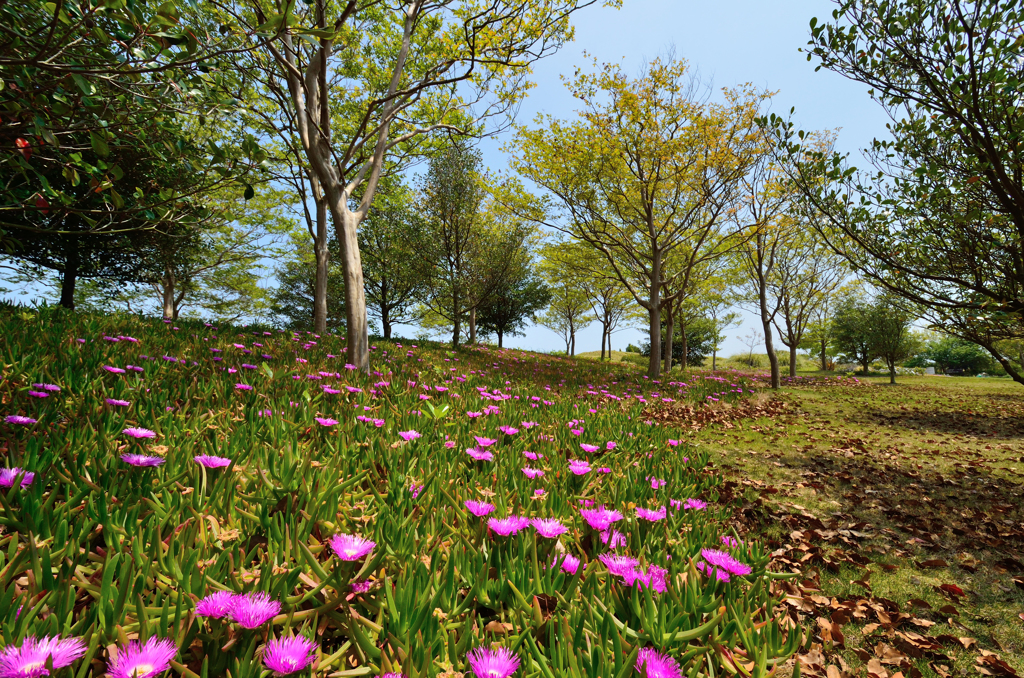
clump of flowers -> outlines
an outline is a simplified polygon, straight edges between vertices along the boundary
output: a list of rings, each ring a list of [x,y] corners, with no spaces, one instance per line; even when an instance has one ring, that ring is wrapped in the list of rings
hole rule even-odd
[[[229,466],[231,463],[231,459],[212,455],[199,455],[194,457],[195,463],[211,469],[221,468]]]
[[[177,655],[177,647],[172,640],[152,637],[143,643],[136,641],[130,641],[126,647],[119,648],[108,667],[108,678],[151,678],[165,672],[170,666],[170,661]]]
[[[257,628],[278,615],[281,609],[281,603],[271,599],[268,593],[252,593],[244,595],[237,595],[232,598],[227,613],[228,618],[237,623],[242,627],[248,629]]]
[[[726,552],[714,549],[702,549],[701,555],[705,562],[697,563],[695,567],[709,576],[713,576],[722,581],[730,581],[732,576],[743,576],[751,574],[753,568],[737,560]]]
[[[464,504],[469,511],[478,517],[485,517],[495,510],[495,506],[489,503],[472,500],[466,500]]]
[[[496,533],[502,536],[508,536],[516,534],[531,524],[529,518],[513,515],[502,519],[492,518],[488,520],[488,527]]]
[[[302,670],[311,665],[316,656],[317,644],[313,641],[301,636],[297,636],[289,638],[275,638],[268,641],[263,652],[263,664],[277,675],[288,675]]]
[[[35,476],[35,472],[27,472],[18,467],[0,469],[0,487],[12,488],[14,484],[19,476],[22,476],[21,481],[21,487],[27,487],[31,485]]]
[[[80,638],[70,638],[64,639],[46,636],[39,638],[27,636],[20,646],[9,645],[0,651],[0,676],[15,678],[32,678],[49,675],[46,666],[48,660],[52,662],[53,668],[58,669],[68,666],[85,654],[87,646]]]
[[[636,663],[636,670],[642,678],[680,678],[683,674],[678,663],[672,658],[665,654],[660,653],[652,648],[643,648],[639,651]]]

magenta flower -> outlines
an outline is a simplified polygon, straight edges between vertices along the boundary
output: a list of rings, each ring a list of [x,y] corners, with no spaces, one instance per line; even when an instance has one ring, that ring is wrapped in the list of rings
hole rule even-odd
[[[568,528],[561,523],[558,519],[550,518],[552,519],[533,519],[532,524],[538,533],[543,537],[551,539],[556,538],[560,535],[567,532]]]
[[[170,661],[177,655],[177,647],[172,640],[153,637],[141,644],[137,641],[130,641],[127,647],[119,648],[114,658],[107,668],[109,678],[151,678],[165,672],[170,666]]]
[[[616,442],[610,441],[606,443],[606,449],[609,450],[614,450],[617,446]]]
[[[687,499],[683,505],[683,508],[687,510],[703,510],[707,508],[707,503],[703,501],[695,499]]]
[[[565,554],[560,565],[561,569],[565,572],[571,575],[575,575],[579,568],[581,560],[569,554]],[[555,561],[557,563],[557,556]]]
[[[27,392],[29,396],[37,398],[48,398],[49,394],[45,392],[37,391],[33,391],[31,390]]]
[[[27,636],[19,647],[9,645],[0,651],[0,678],[32,678],[49,675],[46,665],[48,659],[52,660],[52,666],[56,669],[68,666],[85,653],[88,646],[79,638],[62,639],[45,636],[39,639],[33,636]]]
[[[506,648],[502,647],[495,650],[491,650],[483,648],[478,648],[468,653],[467,657],[471,670],[476,678],[507,678],[516,672],[520,664],[520,659]]]
[[[154,431],[145,428],[137,427],[131,427],[123,430],[123,434],[136,439],[149,439],[157,437]]]
[[[474,436],[474,437],[479,447],[487,447],[497,442],[497,440],[479,436]]]
[[[529,459],[535,461],[544,456],[542,455],[538,455],[537,453],[529,451],[523,451],[522,454]]]
[[[49,392],[61,392],[61,387],[57,385],[53,384],[45,383],[35,383],[31,386],[34,388]]]
[[[723,535],[719,538],[723,544],[730,547],[736,547],[743,543],[737,540],[732,536],[730,535]]]
[[[253,387],[250,385],[242,383],[236,383],[235,388],[236,390],[249,391],[253,390]]]
[[[230,591],[218,591],[203,598],[197,603],[195,613],[196,615],[218,619],[224,618],[230,614],[231,606],[236,594]]]
[[[231,459],[212,455],[199,455],[194,457],[195,462],[207,468],[214,469],[226,467],[231,464]]]
[[[471,500],[467,500],[463,503],[469,511],[478,517],[485,517],[496,509],[493,504]]]
[[[257,628],[273,618],[280,612],[281,603],[270,599],[269,593],[251,593],[244,595],[236,595],[231,599],[228,611],[228,618],[237,623],[242,627],[248,629]]]
[[[661,488],[661,487],[665,486],[666,482],[665,480],[652,477],[648,476],[650,477],[645,478],[650,482],[652,489],[656,490]]]
[[[617,576],[624,576],[638,566],[638,561],[634,558],[625,555],[607,554],[602,554],[599,558],[605,565],[610,573]]]
[[[623,519],[623,515],[618,511],[606,509],[603,506],[597,509],[581,509],[580,512],[582,516],[590,526],[592,528],[599,531],[607,530],[611,524]]]
[[[523,428],[528,430],[529,429],[533,427],[538,425],[537,422],[529,421],[522,421],[521,424]]]
[[[661,654],[653,648],[642,648],[638,653],[636,669],[642,678],[681,678],[682,672],[677,662],[666,654]]]
[[[677,440],[669,439],[667,442],[669,446],[675,447],[679,445],[681,441]]]
[[[330,546],[339,559],[347,561],[353,561],[361,559],[373,550],[376,545],[375,542],[364,539],[358,535],[340,534],[335,534],[329,541]]]
[[[516,534],[523,529],[530,525],[530,519],[524,517],[512,515],[502,519],[492,518],[488,519],[488,527],[496,533],[502,536],[508,536]]]
[[[596,452],[599,448],[599,446],[582,443],[581,442],[580,446],[585,452],[590,453]]]
[[[17,415],[10,415],[5,418],[5,422],[9,424],[20,425],[31,425],[37,423],[37,420],[29,417]]]
[[[540,477],[544,475],[544,471],[536,469],[529,467],[524,467],[520,470],[529,478],[534,479]]]
[[[288,675],[302,670],[309,666],[316,657],[317,646],[315,642],[302,636],[296,636],[288,638],[276,638],[268,641],[263,651],[263,664],[280,676]]]
[[[456,442],[451,440],[447,440],[444,444],[444,447],[448,449],[452,449],[456,446]]]
[[[603,544],[609,545],[610,548],[615,549],[625,546],[627,542],[626,536],[617,530],[613,530],[609,529],[598,533]]]
[[[159,466],[165,463],[165,459],[161,457],[138,454],[127,453],[120,456],[123,461],[135,467],[154,467]]]
[[[109,366],[103,366],[102,370],[103,369],[111,373],[118,374],[124,374],[125,370],[120,368]]]
[[[640,519],[653,522],[665,519],[667,515],[667,507],[663,506],[660,509],[652,510],[641,507],[636,507],[636,516]]]
[[[0,487],[12,488],[19,475],[23,476],[20,483],[21,487],[28,487],[33,481],[35,474],[34,472],[27,472],[18,467],[0,469]]]
[[[107,404],[120,407],[128,407],[131,403],[127,401],[117,399],[107,398],[105,401]]]
[[[701,555],[708,564],[703,568],[699,568],[706,574],[710,574],[707,568],[714,568],[717,570],[723,571],[729,575],[743,576],[748,575],[752,572],[752,568],[748,565],[737,560],[729,554],[723,551],[712,549],[702,549]],[[729,582],[729,578],[723,578],[720,575],[719,578]]]
[[[327,418],[315,417],[315,421],[322,426],[326,427],[330,427],[338,424],[339,422],[332,418]]]
[[[574,460],[569,460],[569,469],[575,476],[584,475],[592,470],[588,462],[583,460]]]
[[[478,461],[493,461],[493,455],[491,452],[484,450],[480,450],[474,447],[472,448],[467,448],[466,452],[469,456]]]
[[[517,434],[520,430],[510,426],[499,426],[499,430],[503,433],[510,436]]]
[[[405,441],[409,442],[422,437],[422,434],[414,430],[407,431],[400,431],[398,435]]]
[[[651,564],[646,572],[637,567],[622,575],[623,583],[627,586],[635,586],[641,589],[647,588],[659,593],[663,593],[667,591],[667,585],[666,580],[667,574],[667,570]]]

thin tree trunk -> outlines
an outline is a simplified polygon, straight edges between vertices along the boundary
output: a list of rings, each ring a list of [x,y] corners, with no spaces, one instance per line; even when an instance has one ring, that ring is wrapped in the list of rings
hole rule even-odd
[[[69,236],[68,241],[67,256],[61,281],[61,288],[60,305],[65,308],[72,310],[75,308],[74,295],[79,269],[78,240],[76,236]]]
[[[476,306],[470,309],[469,318],[469,325],[470,335],[469,344],[476,344],[477,340],[476,313]]]
[[[789,348],[790,361],[789,372],[789,377],[796,377],[797,375],[796,365],[797,359],[797,353],[796,342],[794,342]]]
[[[781,383],[778,357],[775,353],[772,334],[772,326],[767,307],[767,297],[766,284],[763,278],[759,282],[759,295],[761,318],[764,331],[764,337],[765,345],[771,369],[771,387],[776,390],[780,388]]]
[[[889,363],[890,381],[891,386],[896,384],[896,380],[895,363],[891,362]]]
[[[503,332],[499,330],[498,332],[497,330],[498,342],[498,349],[503,348]]]
[[[162,281],[162,287],[163,317],[166,321],[176,319],[174,297],[175,299],[175,277],[173,271],[169,268],[165,268],[165,272]]]
[[[716,371],[717,367],[716,368],[717,354],[717,343],[713,348],[713,360],[712,367],[713,371]]]
[[[827,347],[827,341],[824,337],[821,340],[821,367],[822,371],[827,371],[828,366],[827,361],[826,351]]]
[[[314,299],[314,331],[319,334],[326,334],[327,328],[329,253],[327,239],[327,209],[323,200],[316,200],[316,237],[314,241],[315,266]]]
[[[650,354],[648,376],[652,379],[656,379],[660,376],[661,360],[661,313],[660,296],[661,274],[661,252],[656,252],[652,262],[650,295],[648,304],[650,341]]]
[[[574,357],[575,355],[576,338],[574,329],[571,335],[571,344],[570,357]]]
[[[670,302],[667,306],[666,321],[666,327],[667,333],[664,339],[664,372],[667,376],[671,373],[673,356],[672,355],[674,335],[674,302]]]
[[[606,326],[603,322],[602,325],[601,350],[600,361],[604,362],[605,358],[605,348],[606,330]]]
[[[392,333],[392,325],[390,319],[390,315],[386,306],[383,306],[381,310],[382,331],[385,339],[391,339]]]

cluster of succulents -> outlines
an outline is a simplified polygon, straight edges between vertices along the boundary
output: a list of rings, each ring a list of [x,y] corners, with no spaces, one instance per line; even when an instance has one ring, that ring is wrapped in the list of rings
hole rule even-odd
[[[720,500],[721,474],[708,464],[708,454],[644,415],[653,402],[747,397],[748,384],[711,375],[663,384],[624,368],[484,347],[459,350],[379,341],[368,374],[346,363],[343,341],[333,336],[83,315],[41,315],[34,323],[0,315],[7,342],[0,433],[0,678],[59,674],[147,678],[169,670],[188,677],[288,675],[521,676],[765,676],[794,653],[800,638],[779,621],[766,551],[733,530],[733,505]]]

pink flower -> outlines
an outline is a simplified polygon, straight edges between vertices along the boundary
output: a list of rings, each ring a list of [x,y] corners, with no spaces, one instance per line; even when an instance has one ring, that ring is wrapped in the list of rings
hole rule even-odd
[[[663,593],[667,591],[667,585],[666,580],[667,574],[667,570],[651,564],[646,572],[636,567],[622,575],[624,584],[631,587],[635,585],[639,589],[647,588],[659,593]]]
[[[165,463],[165,461],[162,457],[128,453],[121,455],[121,460],[133,466],[140,467],[154,467],[159,466]]]
[[[606,509],[603,506],[597,509],[581,509],[580,512],[582,516],[590,526],[592,528],[599,531],[607,530],[613,523],[623,519],[623,515],[618,511]]]
[[[456,442],[451,440],[447,440],[444,444],[444,447],[450,449],[454,448],[456,446]]]
[[[467,657],[470,667],[475,678],[507,678],[516,672],[520,664],[520,659],[506,648],[502,647],[494,650],[479,648],[468,653]]]
[[[123,434],[136,439],[149,439],[157,437],[154,431],[148,429],[137,427],[131,427],[123,430]]]
[[[195,462],[207,468],[213,469],[226,467],[231,464],[231,459],[212,455],[199,455],[194,457]]]
[[[119,648],[107,668],[109,678],[151,678],[159,675],[170,667],[170,662],[177,654],[177,646],[171,639],[161,639],[154,636],[149,638],[146,642],[141,644],[137,641],[130,641],[126,647]]]
[[[558,519],[550,518],[552,519],[535,519],[531,522],[538,534],[546,538],[555,538],[568,531],[568,528],[561,523]]]
[[[616,442],[615,442],[610,441],[606,443],[606,449],[609,450],[614,450],[617,446]]]
[[[599,448],[599,446],[582,443],[581,442],[580,446],[585,452],[590,453],[596,452]]]
[[[479,447],[487,447],[492,445],[498,441],[495,439],[490,439],[485,437],[475,436],[474,437]]]
[[[584,475],[592,470],[588,462],[583,460],[569,460],[569,469],[575,476]]]
[[[520,430],[509,426],[499,426],[499,430],[503,433],[510,436],[517,434]]]
[[[607,554],[602,554],[599,558],[605,565],[610,573],[617,576],[623,576],[627,573],[632,571],[639,563],[636,559],[625,555]]]
[[[375,542],[364,539],[358,535],[340,534],[336,534],[329,541],[331,548],[340,559],[347,561],[353,561],[361,559],[371,552],[376,545]]]
[[[667,442],[669,446],[670,446],[674,447],[679,445],[681,441],[677,440],[669,439]]]
[[[198,602],[196,606],[196,615],[218,619],[228,616],[235,594],[230,591],[219,591],[205,597]]]
[[[420,433],[414,430],[407,431],[403,431],[399,432],[399,436],[404,440],[408,442],[412,441],[421,437]]]
[[[466,452],[469,456],[478,461],[493,461],[493,455],[491,452],[484,450],[479,450],[475,448],[467,448]]]
[[[37,423],[37,420],[29,417],[17,415],[8,415],[5,419],[5,423],[17,425],[31,425]]]
[[[30,486],[35,476],[35,472],[28,472],[18,467],[0,469],[0,487],[12,488],[19,476],[22,476],[20,484],[22,488]]]
[[[616,549],[626,546],[627,542],[626,536],[617,530],[608,529],[599,533],[601,541],[612,549]]]
[[[730,535],[723,535],[719,538],[723,544],[730,547],[737,547],[742,543]]]
[[[236,383],[235,388],[237,389],[235,390],[250,391],[254,388],[250,385],[242,383]]]
[[[534,469],[530,467],[523,467],[521,470],[528,478],[535,479],[544,475],[544,471],[538,469]]]
[[[4,678],[33,678],[50,675],[46,668],[47,660],[51,661],[54,669],[59,669],[68,666],[85,654],[87,648],[85,643],[79,638],[60,639],[56,637],[45,636],[39,639],[33,636],[27,636],[20,646],[9,645],[0,650],[0,675]]]
[[[279,613],[281,608],[280,602],[271,600],[269,595],[265,593],[251,593],[246,595],[237,595],[232,598],[229,606],[228,617],[242,627],[248,629],[255,629],[269,621]]]
[[[122,407],[126,407],[130,406],[130,402],[123,400],[107,398],[105,402],[110,405]]]
[[[513,535],[530,525],[530,519],[524,517],[512,515],[502,519],[492,518],[488,519],[488,527],[496,533],[502,536],[508,536]]]
[[[636,663],[636,669],[641,678],[681,678],[682,672],[677,662],[667,655],[659,653],[653,648],[643,648],[639,651]]]
[[[636,507],[636,514],[638,518],[648,521],[653,522],[665,519],[667,515],[667,507],[663,506],[660,508],[655,510],[651,510],[641,507]]]
[[[729,554],[723,551],[712,549],[702,549],[701,555],[708,564],[702,569],[705,573],[710,575],[708,568],[714,568],[725,572],[729,575],[743,576],[748,575],[753,571],[751,567],[737,560]],[[727,578],[722,581],[730,581]]]
[[[331,418],[327,418],[315,417],[315,421],[322,426],[326,427],[330,427],[339,424],[338,420]]]
[[[318,647],[315,642],[302,636],[282,638],[275,638],[268,641],[263,651],[263,664],[278,676],[289,675],[305,669],[311,664],[316,657]]]
[[[486,516],[495,510],[495,506],[492,504],[471,500],[467,500],[463,503],[469,511],[478,517],[482,517]]]
[[[575,575],[580,565],[580,559],[566,553],[560,564],[561,569],[568,574]],[[556,556],[555,564],[558,561]]]

